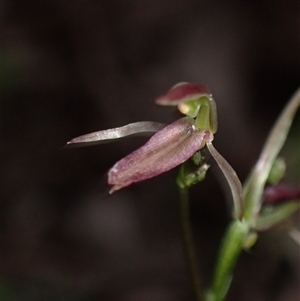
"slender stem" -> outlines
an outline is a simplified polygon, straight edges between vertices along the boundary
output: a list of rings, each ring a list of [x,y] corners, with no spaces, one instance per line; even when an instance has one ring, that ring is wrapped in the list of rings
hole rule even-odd
[[[180,220],[182,231],[182,237],[184,248],[184,250],[193,288],[197,301],[202,301],[204,300],[200,277],[196,255],[195,247],[193,238],[191,225],[190,221],[189,206],[188,192],[188,188],[179,188],[179,195],[180,193],[179,204]]]
[[[233,220],[228,227],[223,239],[219,252],[218,258],[212,283],[211,287],[208,292],[206,296],[206,301],[220,301],[224,300],[227,294],[232,278],[232,272],[236,262],[243,247],[243,243],[249,231],[249,227],[245,222],[237,220]]]

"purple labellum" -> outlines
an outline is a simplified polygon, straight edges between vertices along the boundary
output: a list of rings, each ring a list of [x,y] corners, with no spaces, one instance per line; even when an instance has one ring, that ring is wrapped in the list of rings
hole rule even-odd
[[[167,126],[152,136],[147,143],[118,162],[109,170],[108,177],[108,183],[113,186],[110,193],[129,185],[134,182],[138,182],[155,176],[167,171],[179,165],[187,160],[199,149],[205,145],[204,137],[207,133],[203,130],[196,130],[194,124],[194,120],[188,117],[184,117]]]
[[[182,103],[198,99],[203,96],[207,96],[209,98],[211,94],[206,86],[201,84],[196,84],[183,82],[178,84],[173,87],[166,93],[156,99],[156,103],[160,105],[166,105],[175,106]]]

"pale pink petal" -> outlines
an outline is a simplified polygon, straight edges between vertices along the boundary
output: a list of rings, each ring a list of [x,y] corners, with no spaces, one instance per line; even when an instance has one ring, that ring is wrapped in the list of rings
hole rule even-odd
[[[109,170],[108,177],[108,183],[113,186],[110,193],[129,185],[134,182],[138,182],[155,176],[167,171],[179,165],[189,159],[199,148],[203,147],[205,143],[203,139],[207,133],[203,130],[195,130],[194,121],[192,118],[184,117],[167,126],[155,134],[147,143],[118,162]]]

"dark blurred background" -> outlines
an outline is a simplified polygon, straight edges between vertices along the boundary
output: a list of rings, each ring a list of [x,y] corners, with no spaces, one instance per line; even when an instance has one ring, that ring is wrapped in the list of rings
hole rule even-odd
[[[108,197],[105,183],[107,170],[119,159],[145,142],[145,137],[132,138],[110,144],[76,149],[61,149],[67,141],[79,135],[136,121],[151,120],[168,123],[180,116],[172,109],[155,106],[153,100],[179,81],[201,82],[209,85],[218,105],[219,127],[214,144],[244,180],[258,156],[266,136],[276,117],[299,85],[300,73],[300,2],[296,0],[260,1],[138,0],[77,0],[43,1],[3,0],[2,5],[1,59],[2,65],[2,81],[1,236],[1,301],[176,301],[193,300],[182,249],[177,211],[176,170],[122,190]],[[285,227],[261,235],[257,245],[239,259],[228,300],[284,301],[299,300],[299,247],[288,237]],[[220,240],[231,215],[216,167],[212,161],[212,166],[206,180],[191,190],[191,210],[199,260],[204,286],[209,284]],[[299,114],[298,129],[294,127],[284,152],[290,170],[285,180],[291,184],[299,182],[299,131]]]

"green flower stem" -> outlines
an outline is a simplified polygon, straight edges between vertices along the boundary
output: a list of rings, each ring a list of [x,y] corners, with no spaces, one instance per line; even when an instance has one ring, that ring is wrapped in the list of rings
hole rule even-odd
[[[243,248],[243,244],[246,238],[249,231],[248,225],[244,222],[237,220],[233,220],[228,227],[222,242],[214,275],[212,285],[208,292],[206,296],[206,301],[220,301],[224,300],[230,285],[232,277],[232,271],[234,267],[238,257]]]
[[[204,301],[202,288],[201,287],[201,282],[195,248],[190,220],[189,205],[188,192],[188,188],[179,188],[179,195],[180,193],[179,203],[180,221],[181,225],[182,237],[185,255],[194,291],[197,301]]]

